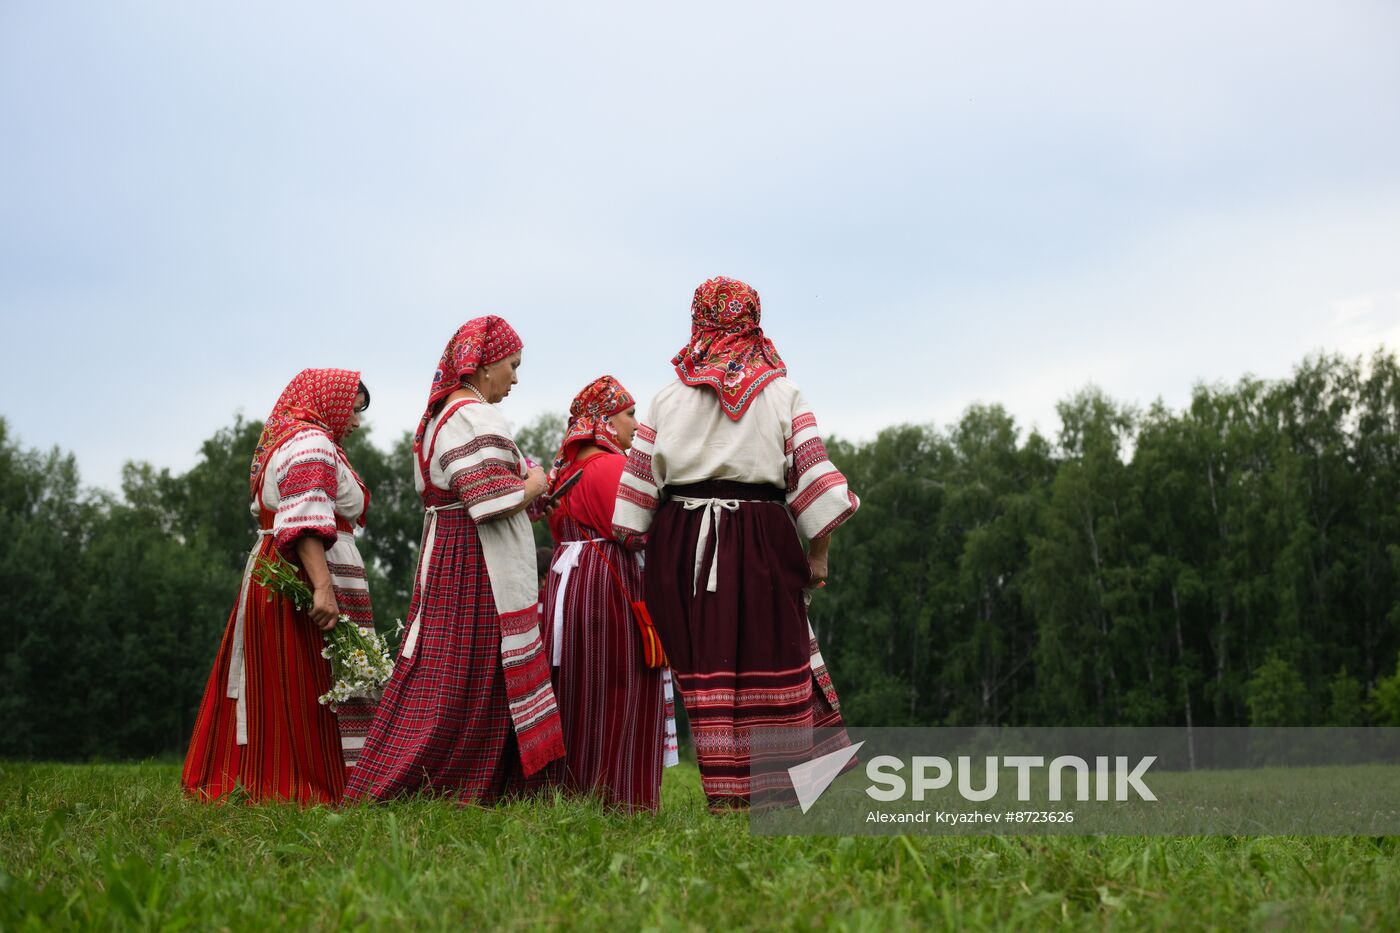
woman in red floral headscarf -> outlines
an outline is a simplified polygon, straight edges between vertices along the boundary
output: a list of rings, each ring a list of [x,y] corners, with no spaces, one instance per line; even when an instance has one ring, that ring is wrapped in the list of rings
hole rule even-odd
[[[647,533],[645,598],[680,688],[700,766],[703,788],[713,809],[747,805],[751,795],[750,769],[761,728],[783,728],[783,753],[801,760],[814,754],[810,729],[840,726],[839,705],[807,618],[804,588],[825,585],[829,535],[856,511],[859,502],[827,455],[813,416],[772,342],[762,333],[758,292],[739,280],[717,277],[700,284],[693,297],[691,339],[672,360],[679,379],[661,390],[637,431],[616,496],[613,534],[627,542]],[[830,740],[845,742],[842,729]]]
[[[498,316],[469,320],[450,340],[434,374],[427,405],[414,439],[415,481],[427,513],[407,628],[392,678],[386,686],[363,753],[345,794],[348,799],[386,799],[422,789],[448,794],[463,802],[490,802],[525,785],[525,780],[565,753],[536,612],[538,589],[535,547],[525,508],[545,490],[546,475],[528,464],[512,440],[507,422],[495,406],[518,380],[522,344],[515,330]]]
[[[631,602],[641,600],[642,574],[635,547],[625,549],[611,538],[612,514],[618,486],[636,427],[634,398],[611,376],[602,376],[583,389],[572,402],[563,439],[549,478],[551,491],[578,477],[550,514],[550,528],[556,544],[545,596],[545,646],[551,658],[567,753],[565,761],[553,767],[555,780],[569,791],[599,795],[606,803],[627,810],[656,810],[663,765],[677,762],[668,668],[646,666],[641,632]]]
[[[305,804],[337,802],[345,785],[347,767],[354,767],[374,705],[360,699],[331,710],[317,701],[330,687],[330,665],[323,655],[323,631],[347,623],[374,630],[365,571],[352,531],[364,523],[370,494],[349,463],[339,443],[359,426],[359,415],[369,404],[369,395],[356,371],[308,368],[287,385],[268,418],[253,457],[250,475],[251,510],[259,521],[259,535],[245,569],[239,597],[229,619],[197,718],[182,776],[184,789],[203,800],[217,800],[239,785],[253,800],[288,800]],[[300,566],[314,592],[314,607],[301,612],[282,596],[264,589],[251,575],[256,560],[277,552]]]

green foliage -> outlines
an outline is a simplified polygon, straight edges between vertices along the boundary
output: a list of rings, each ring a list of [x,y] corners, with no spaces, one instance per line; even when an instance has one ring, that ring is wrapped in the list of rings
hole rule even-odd
[[[123,470],[122,499],[84,489],[72,456],[24,450],[10,438],[5,420],[0,419],[0,580],[7,598],[0,605],[0,689],[0,755],[42,758],[131,757],[183,751],[192,730],[195,713],[239,586],[256,525],[248,506],[248,464],[262,424],[239,419],[201,445],[201,460],[182,476],[131,463]],[[385,630],[406,613],[422,515],[408,474],[358,434],[346,441],[351,458],[372,489],[372,531],[360,539],[370,568],[377,623]],[[407,437],[395,451],[407,463]]]
[[[548,473],[556,456],[567,421],[567,415],[556,413],[543,413],[515,432],[514,438],[521,452]],[[537,547],[553,547],[553,541],[546,521],[532,522],[532,529]]]
[[[366,564],[376,623],[381,632],[392,629],[394,620],[407,618],[418,551],[423,530],[422,504],[414,484],[414,461],[411,432],[404,431],[387,453],[371,442],[368,428],[349,436],[344,444],[347,456],[370,490],[371,497],[365,532],[357,541]]]
[[[1377,683],[1373,696],[1376,720],[1378,725],[1389,726],[1400,726],[1400,659],[1397,659],[1396,671]]]
[[[1324,356],[1306,359],[1286,381],[1197,386],[1185,410],[1125,408],[1092,387],[1062,402],[1055,437],[1024,432],[999,405],[975,405],[951,426],[899,425],[860,445],[833,438],[827,448],[862,500],[862,508],[832,539],[830,586],[814,595],[810,616],[851,723],[862,725],[933,724],[1084,725],[1400,724],[1400,674],[1387,676],[1400,648],[1400,363],[1379,352],[1367,361]],[[197,465],[183,474],[128,463],[119,497],[84,490],[72,455],[23,449],[0,418],[0,588],[0,755],[59,757],[142,755],[182,750],[254,536],[245,487],[260,423],[239,418],[203,443]],[[367,529],[360,539],[380,631],[406,617],[423,523],[408,433],[381,449],[366,429],[346,439],[347,454],[372,491]],[[565,418],[544,413],[516,433],[522,451],[544,465],[553,459]],[[548,543],[546,526],[535,523],[536,543]]]
[[[1260,727],[1295,726],[1304,724],[1308,700],[1303,680],[1292,665],[1274,654],[1255,671],[1248,683],[1247,702],[1250,712],[1250,725]]]
[[[596,804],[548,799],[478,809],[425,799],[343,808],[196,804],[180,796],[177,768],[169,765],[69,766],[0,764],[0,929],[684,929],[1013,929],[1122,927],[1160,929],[1394,929],[1400,922],[1400,872],[1395,838],[1305,837],[772,837],[752,835],[745,817],[707,815],[693,766],[667,770],[660,815],[633,817],[604,813]]]
[[[1365,713],[1365,698],[1364,689],[1360,682],[1342,669],[1337,674],[1330,683],[1330,701],[1327,725],[1339,727],[1356,727],[1364,725]]]
[[[1186,410],[1129,410],[1091,388],[1062,402],[1056,441],[1020,432],[1003,410],[976,405],[947,430],[909,425],[885,430],[866,445],[832,442],[830,451],[864,501],[860,513],[834,536],[830,587],[815,596],[812,615],[851,722],[864,723],[1241,725],[1251,721],[1250,680],[1271,652],[1290,659],[1305,689],[1270,712],[1302,724],[1367,721],[1366,692],[1400,644],[1400,367],[1391,353],[1361,361],[1329,356],[1309,358],[1285,382],[1269,383],[1247,378],[1232,386],[1198,386]],[[1356,674],[1333,684],[1340,668]]]
[[[567,418],[566,414],[547,412],[538,415],[526,425],[516,430],[514,436],[517,446],[523,454],[548,471],[552,464],[563,436]]]

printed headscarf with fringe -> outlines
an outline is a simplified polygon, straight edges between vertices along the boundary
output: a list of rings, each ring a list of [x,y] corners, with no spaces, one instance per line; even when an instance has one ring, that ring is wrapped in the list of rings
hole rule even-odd
[[[786,366],[772,342],[766,338],[760,325],[760,301],[757,291],[742,281],[721,276],[707,280],[696,289],[692,304],[692,332],[690,341],[672,360],[679,378],[689,386],[710,386],[718,395],[722,410],[731,420],[738,421],[766,385],[787,373]]]
[[[356,371],[335,368],[309,369],[302,371],[291,380],[278,399],[266,421],[253,455],[250,471],[250,493],[254,498],[258,495],[263,475],[272,456],[281,445],[293,436],[307,429],[323,431],[339,447],[349,426],[362,376]]]
[[[459,328],[447,344],[434,374],[425,410],[414,436],[414,451],[420,456],[427,426],[433,417],[435,405],[461,387],[461,378],[472,373],[482,366],[488,366],[504,359],[523,348],[523,344],[517,332],[501,316],[489,315],[469,320]]]
[[[550,471],[548,488],[552,491],[560,474],[572,463],[579,447],[590,442],[613,453],[625,454],[617,439],[617,432],[608,421],[610,417],[634,407],[636,403],[632,395],[611,375],[604,375],[595,380],[577,394],[572,401],[563,439]]]

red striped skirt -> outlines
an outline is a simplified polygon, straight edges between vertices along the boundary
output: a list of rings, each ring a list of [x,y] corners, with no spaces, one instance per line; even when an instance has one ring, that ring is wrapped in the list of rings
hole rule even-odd
[[[247,745],[236,745],[236,699],[226,696],[238,606],[231,613],[198,714],[182,775],[182,787],[201,800],[218,800],[240,785],[252,800],[294,801],[302,804],[333,803],[339,800],[346,782],[337,717],[317,699],[330,688],[330,664],[321,655],[325,643],[320,630],[288,601],[249,580],[244,625]],[[273,538],[264,536],[258,556],[269,557],[274,551]]]
[[[807,558],[783,500],[782,489],[721,481],[667,488],[667,496],[742,500],[736,511],[725,511],[705,542],[698,540],[704,509],[689,510],[672,498],[662,504],[651,527],[646,554],[645,597],[671,663],[688,717],[704,790],[713,810],[745,805],[749,802],[752,740],[754,730],[782,728],[798,738],[785,741],[786,753],[805,759],[801,736],[806,733],[806,751],[819,754],[811,745],[811,729],[842,727],[838,701],[825,670],[814,671],[811,660],[815,652],[802,591],[810,576]],[[718,559],[716,592],[706,590],[710,567]],[[704,548],[696,585],[697,546]]]
[[[566,758],[548,767],[549,780],[575,793],[599,795],[607,804],[626,810],[657,810],[659,800],[665,732],[662,670],[644,668],[638,629],[624,595],[596,550],[584,544],[563,595],[561,664],[551,670],[563,728]],[[642,592],[642,573],[634,557],[612,542],[598,543],[632,595]],[[556,605],[563,576],[551,571],[544,603],[546,619],[543,628],[546,657],[553,657]],[[577,540],[587,536],[583,529],[565,517],[564,526]]]

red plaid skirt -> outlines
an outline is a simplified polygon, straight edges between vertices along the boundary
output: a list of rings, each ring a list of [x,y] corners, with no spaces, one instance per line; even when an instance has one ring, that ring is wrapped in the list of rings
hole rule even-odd
[[[526,787],[508,704],[501,654],[501,626],[477,529],[464,511],[439,512],[435,544],[426,582],[416,590],[408,617],[419,619],[419,634],[412,658],[400,657],[378,707],[357,766],[351,771],[345,799],[368,798],[382,800],[420,791],[452,796],[462,802],[488,803]]]

